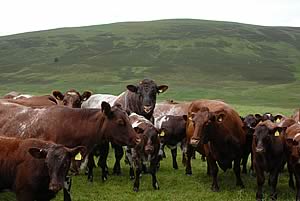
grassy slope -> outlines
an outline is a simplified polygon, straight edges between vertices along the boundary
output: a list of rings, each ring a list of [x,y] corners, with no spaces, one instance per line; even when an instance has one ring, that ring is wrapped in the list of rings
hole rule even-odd
[[[300,28],[278,27],[266,27],[224,22],[219,22],[195,20],[164,20],[160,21],[132,23],[119,23],[106,25],[75,28],[69,28],[0,37],[0,94],[4,94],[12,90],[38,94],[48,93],[53,89],[65,90],[73,87],[80,90],[89,89],[97,93],[108,93],[117,94],[124,90],[127,84],[135,83],[145,77],[150,77],[160,83],[168,84],[170,88],[166,94],[159,96],[160,99],[170,98],[182,100],[189,100],[197,98],[215,98],[222,99],[232,104],[265,106],[287,108],[293,108],[298,107],[299,94],[300,60]],[[58,62],[53,61],[57,58]]]

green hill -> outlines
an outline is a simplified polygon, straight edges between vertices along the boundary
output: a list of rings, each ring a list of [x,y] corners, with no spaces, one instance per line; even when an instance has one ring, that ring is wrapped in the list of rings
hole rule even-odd
[[[222,99],[234,104],[272,106],[286,108],[294,108],[299,106],[300,96],[300,46],[300,28],[284,27],[268,27],[225,22],[182,19],[178,20],[166,20],[147,22],[133,22],[74,28],[66,28],[0,37],[0,95],[13,90],[37,94],[45,94],[54,89],[65,90],[73,87],[80,90],[89,89],[97,93],[108,93],[117,94],[124,90],[126,85],[147,77],[154,79],[160,84],[168,84],[170,88],[166,94],[159,96],[161,99],[172,98],[180,100],[189,100],[197,98],[215,98]]]

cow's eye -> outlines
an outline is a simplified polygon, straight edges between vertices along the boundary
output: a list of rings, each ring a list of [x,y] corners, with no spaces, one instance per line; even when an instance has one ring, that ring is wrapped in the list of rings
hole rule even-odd
[[[118,119],[120,120],[117,120],[117,124],[121,126],[124,126],[125,124],[125,123],[122,119]]]

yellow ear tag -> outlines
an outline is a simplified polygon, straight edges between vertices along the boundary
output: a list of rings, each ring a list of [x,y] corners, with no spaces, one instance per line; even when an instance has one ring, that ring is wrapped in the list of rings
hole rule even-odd
[[[80,152],[75,156],[75,160],[79,161],[82,160],[82,156]]]
[[[94,155],[93,157],[95,166],[98,167],[98,162],[100,158],[100,156],[96,156]]]
[[[280,134],[279,131],[276,131],[274,135],[277,136],[281,135]]]
[[[280,118],[276,119],[276,123],[280,123],[282,121],[279,119]]]
[[[165,136],[165,132],[163,131],[158,135],[162,137]]]

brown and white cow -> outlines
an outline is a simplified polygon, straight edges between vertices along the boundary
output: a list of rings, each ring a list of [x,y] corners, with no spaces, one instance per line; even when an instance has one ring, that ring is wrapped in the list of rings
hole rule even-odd
[[[136,146],[132,148],[127,147],[126,152],[126,158],[130,165],[130,178],[135,179],[134,186],[133,190],[137,192],[139,189],[139,185],[140,175],[142,171],[152,174],[152,185],[155,190],[159,190],[159,185],[157,181],[156,174],[157,169],[159,161],[159,157],[158,154],[160,146],[159,133],[158,131],[150,121],[144,117],[135,113],[130,113],[129,118],[132,126],[140,136],[141,142]],[[149,163],[149,167],[146,166],[147,163]]]
[[[236,176],[236,185],[239,186],[244,187],[243,183],[240,176],[240,164],[246,137],[243,128],[243,124],[237,112],[227,104],[221,101],[213,100],[197,100],[192,102],[189,107],[187,119],[187,136],[189,144],[193,146],[202,149],[206,156],[210,173],[213,179],[212,188],[213,191],[218,191],[219,187],[217,179],[218,170],[217,161],[220,168],[225,171],[229,168],[232,168],[232,162],[234,162],[234,172]],[[191,169],[186,171],[191,174]],[[187,163],[187,168],[190,167]]]
[[[63,188],[66,175],[70,166],[71,157],[75,156],[79,151],[83,156],[86,152],[86,148],[82,146],[77,146],[73,148],[69,148],[56,144],[52,142],[35,139],[21,139],[6,137],[0,137],[0,190],[9,189],[15,192],[16,194],[17,201],[32,201],[39,200],[48,201],[55,197],[56,193]]]
[[[11,103],[0,103],[0,131],[1,135],[25,138],[38,138],[46,140],[51,140],[57,143],[62,144],[68,147],[74,147],[79,145],[86,146],[89,153],[95,145],[107,140],[109,140],[117,144],[124,145],[128,145],[132,146],[136,144],[138,137],[136,133],[131,126],[128,116],[124,110],[118,106],[111,107],[108,103],[104,102],[102,104],[102,109],[83,109],[71,108],[60,106],[55,106],[43,108],[31,108]]]
[[[284,138],[282,134],[281,135],[282,128],[277,125],[269,120],[260,123],[255,127],[255,131],[253,135],[252,151],[253,155],[253,165],[255,169],[257,181],[257,185],[256,200],[263,200],[263,192],[262,188],[265,180],[265,172],[269,172],[269,184],[271,187],[271,195],[270,193],[271,200],[277,200],[277,194],[276,189],[279,173],[286,160],[285,158],[284,145]]]
[[[73,108],[81,108],[81,106],[83,102],[88,100],[92,94],[92,92],[88,91],[84,91],[81,95],[77,90],[73,89],[70,89],[63,94],[63,93],[57,90],[52,91],[52,95],[58,100],[58,105],[62,105],[67,106]],[[98,109],[100,109],[99,107]]]
[[[183,117],[183,115],[179,116],[169,115],[164,115],[155,119],[155,127],[159,130],[160,134],[161,147],[159,155],[161,159],[162,158],[164,147],[166,146],[171,149],[173,168],[178,170],[178,166],[176,158],[177,156],[177,146],[180,142],[182,149],[186,149],[186,121]]]

